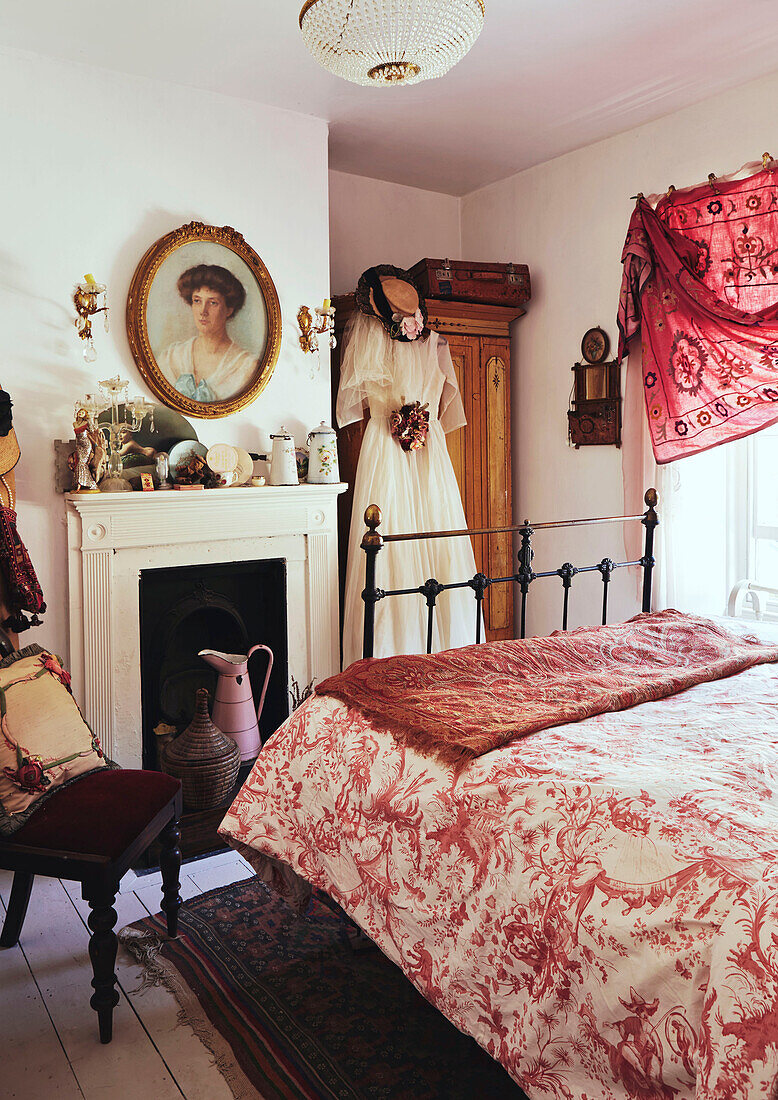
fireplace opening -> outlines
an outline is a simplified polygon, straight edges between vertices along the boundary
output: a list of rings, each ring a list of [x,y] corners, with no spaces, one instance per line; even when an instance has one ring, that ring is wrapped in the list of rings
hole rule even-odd
[[[140,580],[140,605],[142,748],[144,768],[159,769],[157,730],[172,726],[177,736],[193,718],[197,688],[208,688],[213,706],[218,673],[198,656],[199,650],[210,649],[233,654],[247,654],[252,645],[261,644],[272,648],[274,661],[259,725],[263,742],[289,715],[286,568],[281,558],[249,562],[227,563],[142,570]],[[182,847],[192,849],[186,838],[187,818],[214,819],[213,829],[206,829],[194,847],[201,851],[215,850],[220,844],[214,831],[224,813],[224,808],[184,815]],[[266,655],[260,651],[249,662],[249,677],[255,704],[259,704],[267,667]],[[242,783],[251,765],[243,765],[239,778]]]

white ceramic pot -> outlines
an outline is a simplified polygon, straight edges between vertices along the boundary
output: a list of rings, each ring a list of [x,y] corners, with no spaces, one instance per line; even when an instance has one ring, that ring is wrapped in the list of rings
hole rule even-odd
[[[294,439],[282,425],[279,433],[271,434],[272,450],[271,455],[260,455],[259,458],[269,463],[269,484],[277,486],[299,484],[297,472],[296,455]]]
[[[307,481],[311,484],[336,484],[340,482],[336,434],[334,430],[323,422],[308,434],[309,458]]]

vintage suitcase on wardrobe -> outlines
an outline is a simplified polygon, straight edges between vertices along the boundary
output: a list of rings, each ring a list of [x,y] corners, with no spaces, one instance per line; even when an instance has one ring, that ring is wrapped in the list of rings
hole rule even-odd
[[[410,269],[415,278],[420,291],[426,298],[495,305],[520,306],[529,301],[531,292],[529,269],[525,264],[505,264],[433,259],[426,258],[418,262]]]

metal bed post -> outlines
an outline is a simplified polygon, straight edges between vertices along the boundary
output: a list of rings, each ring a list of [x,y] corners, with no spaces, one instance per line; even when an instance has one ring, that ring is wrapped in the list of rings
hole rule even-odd
[[[520,638],[524,639],[526,635],[526,605],[530,584],[536,579],[532,569],[532,561],[534,557],[534,552],[531,541],[534,532],[527,519],[520,529],[521,543],[518,554],[518,562],[519,566],[515,580],[519,583],[521,594],[520,625]]]
[[[368,529],[363,536],[361,547],[365,553],[366,563],[366,573],[365,588],[362,593],[362,598],[365,604],[363,642],[363,658],[373,657],[375,616],[375,605],[383,596],[383,592],[376,588],[375,581],[377,555],[383,547],[383,536],[377,531],[382,519],[380,508],[376,505],[370,505],[365,511],[364,520]]]
[[[652,597],[652,584],[655,561],[653,554],[655,530],[659,523],[658,516],[655,509],[659,499],[658,494],[655,488],[650,488],[645,492],[644,501],[647,506],[647,510],[642,520],[645,530],[645,544],[644,553],[641,563],[644,573],[643,579],[642,612],[647,613],[651,611]]]

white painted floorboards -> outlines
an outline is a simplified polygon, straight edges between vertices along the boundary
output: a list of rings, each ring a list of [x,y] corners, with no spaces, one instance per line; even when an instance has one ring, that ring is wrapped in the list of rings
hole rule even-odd
[[[80,884],[37,877],[19,945],[0,952],[0,1015],[3,1037],[3,1053],[0,1068],[0,1099],[5,1100],[177,1100],[231,1100],[232,1095],[206,1049],[187,1026],[178,1024],[176,999],[164,988],[151,988],[140,993],[141,970],[121,948],[116,959],[121,998],[114,1012],[113,1039],[107,1046],[99,1043],[96,1015],[89,1005],[91,972],[88,950],[87,906],[80,896]],[[183,865],[180,890],[184,901],[203,892],[251,876],[254,872],[235,852],[229,851]],[[116,904],[118,929],[160,909],[161,883],[159,872],[140,877],[129,871],[123,880]],[[0,921],[4,919],[13,874],[0,870]]]

